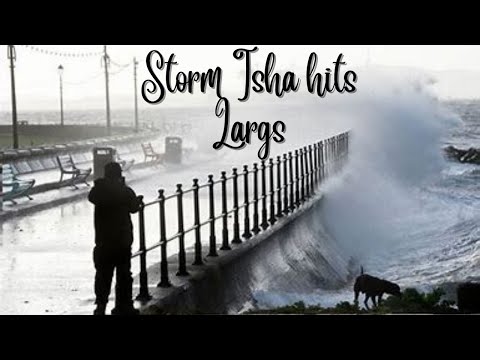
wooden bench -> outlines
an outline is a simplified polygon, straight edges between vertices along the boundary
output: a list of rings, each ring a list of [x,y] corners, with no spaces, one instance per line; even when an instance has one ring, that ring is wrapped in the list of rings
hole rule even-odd
[[[148,158],[152,158],[152,161],[163,161],[163,154],[162,154],[155,152],[150,142],[147,144],[142,144],[142,148],[144,153],[145,158],[145,162],[147,162]]]
[[[24,196],[31,200],[33,200],[28,193],[33,187],[35,183],[34,179],[25,180],[17,178],[17,177],[14,173],[12,166],[9,164],[2,165],[3,172],[2,181],[2,185],[3,191],[0,196],[2,197],[4,201],[9,201],[14,204],[18,204],[13,199]]]
[[[71,155],[58,155],[56,158],[61,172],[60,183],[63,181],[63,175],[72,175],[71,179],[69,180],[68,184],[76,188],[78,188],[75,183],[83,183],[89,186],[87,179],[90,175],[92,171],[92,168],[85,169],[81,169],[76,166],[73,160]]]

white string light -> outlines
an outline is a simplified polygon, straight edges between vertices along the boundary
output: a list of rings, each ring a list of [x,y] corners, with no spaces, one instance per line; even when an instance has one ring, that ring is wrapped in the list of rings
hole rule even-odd
[[[131,62],[130,62],[126,64],[122,65],[118,64],[112,60],[110,58],[110,62],[114,65],[118,67],[124,68],[129,66],[133,63]]]
[[[131,63],[126,65],[125,65],[121,68],[115,72],[110,72],[110,75],[113,76],[114,76],[120,73],[124,70],[128,68],[133,64]]]
[[[47,49],[34,45],[19,45],[31,51],[46,55],[61,57],[77,57],[81,58],[98,56],[102,56],[101,61],[101,67],[104,67],[103,51],[93,52],[71,52],[51,50]],[[107,65],[113,64],[120,69],[109,73],[110,76],[115,76],[119,74],[131,66],[134,63],[132,62],[125,64],[119,64],[115,62],[107,55]],[[104,74],[103,72],[100,72],[87,79],[77,82],[71,82],[65,81],[64,83],[68,85],[73,85],[73,86],[86,84],[98,78]]]
[[[42,48],[37,46],[29,45],[19,45],[28,49],[28,50],[37,52],[46,55],[56,56],[63,57],[82,57],[80,58],[99,56],[103,54],[103,51],[95,52],[74,52],[56,51]]]

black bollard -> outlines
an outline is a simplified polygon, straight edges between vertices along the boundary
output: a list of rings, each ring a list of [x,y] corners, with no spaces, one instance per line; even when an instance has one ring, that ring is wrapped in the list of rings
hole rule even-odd
[[[209,199],[209,219],[210,225],[209,252],[207,256],[215,257],[218,256],[216,247],[215,220],[215,211],[214,190],[214,186],[213,175],[208,175]]]
[[[275,201],[274,194],[275,196],[274,179],[274,171],[273,167],[274,167],[273,159],[271,157],[269,160],[269,167],[270,197],[270,216],[269,221],[272,226],[276,221],[275,214]]]
[[[199,188],[198,179],[193,179],[193,189],[194,211],[195,245],[194,247],[195,251],[194,255],[195,259],[192,265],[197,265],[195,266],[203,265],[202,254],[201,236],[200,221],[199,193]]]
[[[179,268],[176,276],[188,276],[189,274],[186,268],[186,259],[184,238],[185,238],[184,228],[183,205],[183,193],[181,184],[177,184],[177,203],[178,221],[179,255],[178,253],[179,264]]]
[[[228,221],[227,195],[227,190],[226,186],[227,180],[225,171],[221,172],[222,195],[222,220],[223,224],[222,229],[222,245],[220,250],[232,250],[229,244]]]
[[[239,214],[238,191],[238,176],[237,169],[233,167],[232,173],[233,171],[233,207],[234,205],[233,213],[234,219],[233,232],[234,232],[233,236],[232,243],[237,244],[241,243],[242,241],[240,238]]]
[[[248,173],[249,175],[248,166],[244,164],[244,169],[243,173],[244,177],[244,231],[243,236],[246,240],[252,237],[252,234],[250,230],[250,226],[249,205],[249,200]]]
[[[281,176],[281,157],[277,155],[277,217],[280,218],[283,216],[282,207],[282,197]]]
[[[284,196],[283,202],[284,200],[283,209],[284,213],[286,216],[289,212],[289,206],[288,187],[289,189],[288,182],[288,163],[287,154],[283,154],[283,177],[284,189],[284,193],[283,198]]]
[[[160,272],[161,278],[160,283],[156,286],[161,287],[170,287],[171,285],[169,278],[168,266],[167,247],[166,227],[165,202],[164,190],[160,188],[159,193],[159,206],[160,234],[160,238],[161,246],[160,244],[161,253]]]
[[[254,234],[258,234],[260,231],[259,223],[258,202],[258,164],[254,162],[253,166],[254,170],[253,172],[254,186],[254,191],[253,212],[253,228],[252,230]]]
[[[262,161],[261,173],[262,177],[262,221],[261,226],[263,230],[267,229],[269,225],[267,217],[267,204],[266,183],[266,167],[265,162],[263,159]]]

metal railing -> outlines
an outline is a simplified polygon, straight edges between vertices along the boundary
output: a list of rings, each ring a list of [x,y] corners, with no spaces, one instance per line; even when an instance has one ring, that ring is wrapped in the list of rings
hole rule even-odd
[[[294,212],[315,195],[318,188],[325,178],[340,170],[347,159],[349,147],[349,131],[307,146],[260,163],[254,163],[251,169],[245,164],[241,173],[234,167],[230,176],[223,170],[218,180],[214,180],[214,175],[208,175],[208,183],[202,184],[195,178],[191,188],[184,190],[182,184],[178,184],[175,193],[167,196],[163,188],[158,191],[158,198],[141,206],[138,217],[139,241],[139,250],[132,254],[132,258],[139,257],[140,265],[139,283],[141,288],[136,300],[144,301],[151,298],[148,287],[147,256],[152,250],[160,248],[160,280],[157,287],[170,287],[167,247],[174,240],[178,240],[177,276],[188,276],[185,239],[187,234],[192,233],[194,238],[194,259],[192,266],[203,266],[202,229],[208,232],[208,256],[213,257],[218,256],[218,250],[226,251],[231,250],[230,243],[239,244],[266,230],[275,224],[277,220]],[[159,241],[148,247],[146,243],[145,209],[158,207],[159,224],[158,222]],[[167,237],[167,217],[166,204],[176,198],[176,231]],[[192,217],[193,225],[185,229],[185,196],[191,194],[193,199]],[[203,202],[204,207],[209,208],[205,212],[209,216],[201,222],[201,208],[200,193],[207,191],[208,201]],[[221,228],[221,242],[217,243],[217,221]],[[240,215],[243,223],[243,233],[241,234]],[[243,191],[239,187],[239,181],[243,182]],[[220,214],[216,212],[216,206],[221,208]],[[243,194],[243,203],[239,198]]]

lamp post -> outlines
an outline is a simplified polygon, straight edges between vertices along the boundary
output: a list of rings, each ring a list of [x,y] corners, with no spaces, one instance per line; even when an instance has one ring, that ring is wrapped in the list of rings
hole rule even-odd
[[[139,131],[138,112],[138,105],[137,86],[137,69],[138,63],[136,60],[136,58],[133,59],[134,71],[134,86],[135,106],[135,132],[137,132]]]
[[[10,61],[11,79],[11,88],[12,110],[12,117],[13,139],[13,148],[17,150],[19,146],[18,131],[17,111],[16,104],[15,82],[14,63],[16,59],[16,53],[14,45],[7,45],[8,49],[7,54]]]
[[[63,77],[62,79],[64,69],[62,65],[59,65],[58,67],[58,71],[60,82],[60,100],[61,118],[61,125],[62,127],[64,126],[64,122],[63,103]]]
[[[111,127],[110,108],[109,87],[109,77],[108,68],[110,61],[109,57],[107,53],[107,47],[108,46],[104,45],[104,53],[103,57],[104,63],[105,72],[106,92],[106,105],[107,127],[107,131],[108,135],[111,135]]]

